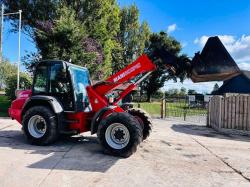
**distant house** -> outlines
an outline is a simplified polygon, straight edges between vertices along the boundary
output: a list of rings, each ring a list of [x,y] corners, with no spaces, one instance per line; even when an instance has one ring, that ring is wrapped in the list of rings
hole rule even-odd
[[[226,93],[239,93],[250,94],[250,71],[241,71],[241,74],[238,75],[228,80],[224,81],[222,86],[216,91],[212,92],[213,95],[222,95]]]

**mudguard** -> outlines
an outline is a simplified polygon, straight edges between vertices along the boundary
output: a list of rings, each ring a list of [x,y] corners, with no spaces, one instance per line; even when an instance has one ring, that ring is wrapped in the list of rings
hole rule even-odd
[[[28,109],[33,106],[42,105],[49,106],[53,111],[56,115],[58,120],[58,125],[59,131],[63,131],[65,128],[65,126],[63,122],[64,118],[63,111],[63,109],[61,105],[58,100],[54,97],[50,96],[36,95],[38,96],[33,96],[28,99],[25,103],[22,110],[21,116],[23,117],[23,116]]]
[[[33,96],[28,99],[25,103],[22,110],[22,114],[29,108],[36,105],[39,105],[39,101],[40,103],[42,100],[43,104],[45,100],[57,115],[58,114],[64,111],[63,110],[63,109],[61,105],[55,97],[50,96],[36,95],[38,96]]]
[[[102,118],[106,111],[107,112],[109,110],[114,110],[114,109],[118,107],[116,106],[107,106],[109,107],[105,107],[101,109],[97,112],[95,114],[93,118],[92,117],[91,126],[91,134],[95,134],[97,131],[98,130],[98,126]]]

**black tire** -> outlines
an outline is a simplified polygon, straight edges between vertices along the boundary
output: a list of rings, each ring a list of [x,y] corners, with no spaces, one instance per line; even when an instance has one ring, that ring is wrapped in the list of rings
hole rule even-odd
[[[149,137],[149,136],[151,132],[153,127],[152,120],[149,114],[145,111],[139,108],[130,108],[129,110],[128,108],[128,113],[137,118],[141,125],[143,129],[143,140],[144,140]]]
[[[56,141],[58,137],[58,134],[57,121],[55,113],[51,111],[48,107],[40,106],[35,106],[31,108],[25,113],[25,114],[22,121],[23,129],[25,135],[29,143],[36,145],[47,145],[52,143]],[[29,130],[28,124],[30,119],[35,115],[39,115],[40,116],[45,120],[46,124],[46,128],[45,132],[43,136],[38,138],[33,136],[32,135]]]
[[[102,146],[104,150],[104,152],[115,156],[125,157],[126,158],[132,155],[137,150],[137,146],[141,143],[142,139],[142,129],[139,123],[134,117],[129,114],[125,112],[123,113],[114,113],[107,117],[106,119],[102,120],[98,127],[98,131],[97,133],[100,143]],[[113,147],[107,142],[106,137],[106,132],[109,126],[118,123],[123,125],[127,128],[130,137],[126,146],[120,149],[117,149]]]

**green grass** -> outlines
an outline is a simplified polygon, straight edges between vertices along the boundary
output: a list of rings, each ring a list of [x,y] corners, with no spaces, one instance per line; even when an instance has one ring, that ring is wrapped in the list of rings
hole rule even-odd
[[[160,116],[161,112],[161,103],[159,102],[150,102],[152,103],[145,102],[141,102],[143,103],[138,103],[140,104],[140,108],[144,109],[146,111],[151,115],[154,116]],[[137,108],[138,106],[137,104],[137,106],[135,105]]]
[[[8,108],[10,107],[10,103],[11,103],[6,96],[0,95],[0,117],[8,117]]]
[[[188,116],[195,115],[205,115],[207,112],[207,110],[203,108],[191,108],[187,105],[189,104],[185,102],[177,102],[175,103],[167,103],[166,107],[167,109],[167,116],[175,116],[173,117],[183,116],[184,114]]]
[[[179,101],[181,102],[167,102],[166,104],[166,108],[167,112],[166,113],[168,117],[180,117],[186,115],[186,116],[199,115],[205,115],[207,112],[207,110],[203,108],[190,108],[187,103],[183,102]],[[150,115],[159,117],[161,114],[161,103],[159,102],[150,102],[152,103],[145,102],[141,102],[143,103],[139,103],[141,108],[148,112]],[[134,106],[137,107],[138,107],[138,103]]]

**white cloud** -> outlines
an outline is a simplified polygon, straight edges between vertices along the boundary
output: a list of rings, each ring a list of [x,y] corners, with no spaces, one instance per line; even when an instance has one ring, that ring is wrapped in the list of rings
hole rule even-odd
[[[177,24],[174,23],[174,24],[169,25],[167,28],[167,33],[169,33],[174,32],[177,28]]]
[[[183,48],[187,46],[188,44],[188,42],[181,42],[181,45]]]
[[[242,62],[243,63],[238,63],[239,68],[243,70],[247,70],[250,71],[250,63]]]
[[[189,89],[193,89],[197,91],[199,93],[211,93],[211,92],[213,89],[215,83],[219,83],[218,84],[220,87],[222,84],[222,82],[206,82],[198,83],[194,83],[189,79],[186,80],[185,79],[183,83],[179,82],[169,81],[165,82],[164,87],[161,89],[166,90],[174,88],[179,89],[182,87],[186,88],[187,90]]]
[[[225,46],[229,53],[230,53],[237,63],[245,63],[249,62],[250,64],[250,35],[243,35],[239,38],[234,37],[236,36],[228,35],[218,35],[220,39]],[[194,42],[194,43],[199,45],[202,47],[204,46],[209,36],[204,35],[204,36],[195,39]],[[250,68],[248,69],[249,71],[250,69]]]

